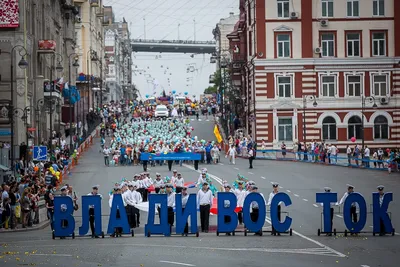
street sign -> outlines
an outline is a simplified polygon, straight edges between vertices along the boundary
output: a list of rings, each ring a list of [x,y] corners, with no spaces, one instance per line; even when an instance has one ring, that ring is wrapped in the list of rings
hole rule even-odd
[[[45,146],[34,146],[33,151],[33,160],[41,161],[45,161],[47,158],[47,147]]]

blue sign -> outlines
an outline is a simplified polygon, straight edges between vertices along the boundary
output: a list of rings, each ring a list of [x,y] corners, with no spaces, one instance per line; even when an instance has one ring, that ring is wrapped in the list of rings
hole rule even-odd
[[[0,136],[11,136],[11,128],[0,128]]]
[[[181,153],[175,153],[161,154],[145,153],[141,153],[140,159],[143,160],[200,160],[201,158],[201,154],[197,153],[183,152]]]
[[[47,158],[47,147],[45,146],[34,146],[33,153],[33,160],[40,161],[45,161]]]
[[[147,223],[145,227],[145,234],[161,234],[167,236],[171,236],[171,229],[168,220],[167,194],[149,194],[149,214]],[[352,193],[347,198],[344,204],[343,216],[346,227],[352,233],[361,232],[365,226],[367,214],[365,198],[360,193]],[[62,196],[56,196],[54,202],[54,228],[56,236],[71,236],[75,229],[75,219],[73,215],[73,202],[70,197]],[[265,201],[259,193],[251,193],[245,197],[243,208],[243,219],[248,229],[255,232],[261,231],[265,221],[266,210]],[[231,193],[218,193],[218,209],[217,228],[219,232],[227,232],[234,231],[237,226],[237,215],[234,211],[236,204],[236,197]],[[181,204],[181,194],[176,194],[175,198],[176,206],[176,233],[182,234],[190,216],[191,224],[190,229],[192,233],[197,231],[197,208],[199,204],[196,200],[196,194],[191,194],[184,210]],[[383,200],[381,203],[379,193],[373,193],[373,221],[374,233],[384,230],[386,233],[394,230],[388,212],[389,203],[393,200],[393,193],[387,193],[383,196]],[[278,217],[278,205],[288,206],[292,204],[290,197],[285,193],[280,192],[273,197],[270,208],[270,215],[272,225],[278,233],[286,232],[292,224],[292,218],[286,216],[281,222]],[[95,206],[95,230],[98,235],[101,231],[101,199],[97,196],[82,196],[82,225],[79,230],[80,236],[88,233],[89,217],[88,206]],[[114,195],[108,225],[108,233],[112,233],[114,228],[121,227],[124,233],[129,233],[129,224],[121,195]],[[337,193],[317,193],[316,198],[317,202],[324,204],[324,222],[325,230],[331,230],[329,209],[337,199]],[[356,222],[351,221],[351,206],[356,202],[359,208],[360,221]],[[259,215],[257,221],[252,221],[250,205],[255,202],[259,205]],[[159,223],[155,223],[155,214],[156,206],[160,208],[160,218]],[[230,223],[224,223],[224,217],[231,217]]]

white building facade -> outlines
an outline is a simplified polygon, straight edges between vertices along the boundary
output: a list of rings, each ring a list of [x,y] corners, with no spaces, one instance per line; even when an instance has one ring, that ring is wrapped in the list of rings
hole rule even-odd
[[[363,138],[365,144],[371,147],[400,147],[400,45],[400,14],[393,11],[400,10],[400,1],[392,0],[256,0],[245,2],[247,18],[247,47],[248,55],[247,73],[244,79],[246,83],[249,109],[254,118],[249,124],[249,131],[259,144],[263,139],[269,148],[279,148],[283,141],[290,147],[295,142],[323,141],[336,144],[340,149],[351,143],[352,136],[360,143]]]

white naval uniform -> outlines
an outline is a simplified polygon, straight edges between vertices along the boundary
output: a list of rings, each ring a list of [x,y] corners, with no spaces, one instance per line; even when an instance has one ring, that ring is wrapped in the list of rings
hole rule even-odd
[[[175,178],[175,186],[178,187],[183,187],[184,185],[184,179],[182,178],[179,179],[178,177],[176,180]]]
[[[158,180],[156,179],[155,178],[154,183],[155,188],[159,188],[162,186],[160,185],[164,185],[164,181],[161,179]]]

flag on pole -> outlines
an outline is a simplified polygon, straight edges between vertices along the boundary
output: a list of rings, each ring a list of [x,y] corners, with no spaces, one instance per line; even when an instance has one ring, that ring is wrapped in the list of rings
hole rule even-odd
[[[214,129],[214,133],[218,143],[221,143],[223,139],[222,138],[217,125],[215,125]]]

